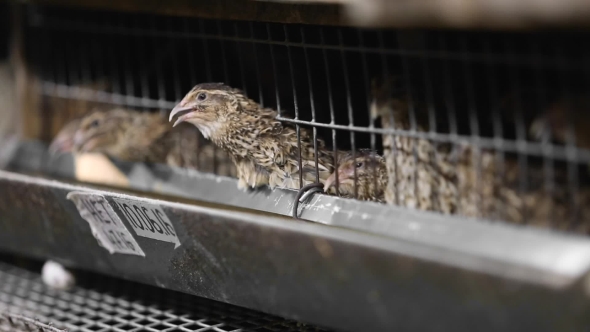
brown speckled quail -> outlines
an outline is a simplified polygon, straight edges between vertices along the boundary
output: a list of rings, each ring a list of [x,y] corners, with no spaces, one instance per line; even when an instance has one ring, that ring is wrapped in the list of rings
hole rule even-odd
[[[191,123],[199,129],[205,138],[209,139],[216,145],[231,155],[236,165],[239,179],[238,187],[244,189],[268,185],[272,188],[277,187],[298,189],[301,170],[304,185],[314,182],[316,173],[313,137],[307,129],[301,128],[300,134],[301,142],[301,156],[302,170],[299,169],[298,160],[299,152],[296,131],[292,126],[286,125],[277,120],[277,111],[262,107],[239,90],[220,83],[204,83],[195,86],[171,112],[170,121],[178,115],[175,125],[185,122]],[[333,170],[333,158],[330,152],[326,149],[323,141],[318,140],[318,170],[321,181],[325,181]]]
[[[235,176],[235,168],[227,155],[222,151],[216,150],[214,154],[212,148],[203,138],[197,130],[188,125],[172,128],[163,116],[157,113],[150,113],[118,108],[104,110],[96,110],[88,114],[81,119],[73,139],[73,151],[77,153],[98,152],[123,161],[161,163],[173,166],[194,169],[205,172],[213,172],[213,157],[217,158],[218,170],[218,175]]]
[[[384,192],[388,182],[388,176],[386,168],[385,159],[372,150],[366,149],[358,149],[354,155],[352,152],[343,153],[339,158],[337,172],[335,172],[325,181],[324,191],[327,192],[330,188],[335,187],[336,180],[338,183],[338,192],[344,197],[351,198],[355,198],[355,178],[356,180],[356,198],[360,200],[366,200],[380,202],[385,202]]]
[[[478,148],[468,143],[462,144],[453,148],[446,143],[435,144],[427,139],[410,137],[406,134],[410,131],[409,116],[409,106],[402,97],[393,95],[390,81],[380,85],[374,83],[371,110],[374,119],[380,118],[382,128],[405,131],[391,135],[383,135],[384,156],[389,179],[385,192],[385,201],[390,204],[448,214],[457,214],[474,218],[497,219],[519,223],[526,221],[541,224],[555,223],[565,225],[571,220],[580,220],[584,233],[590,221],[590,203],[590,190],[582,187],[578,193],[574,194],[563,188],[566,174],[556,170],[555,183],[563,185],[550,192],[543,187],[544,173],[542,167],[530,164],[525,170],[519,169],[516,160],[504,157],[493,151]],[[419,114],[425,109],[419,104],[415,104],[417,122],[416,133],[423,133],[429,129]],[[569,202],[573,199],[581,203],[579,211],[574,216]],[[526,175],[528,186],[520,191],[520,179]]]

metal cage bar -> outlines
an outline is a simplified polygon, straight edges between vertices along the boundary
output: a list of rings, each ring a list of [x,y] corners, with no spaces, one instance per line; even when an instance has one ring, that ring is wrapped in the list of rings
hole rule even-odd
[[[535,201],[561,205],[561,216],[551,211],[551,222],[566,215],[575,229],[580,228],[586,213],[583,208],[586,192],[583,165],[590,163],[590,149],[580,145],[576,133],[569,129],[564,143],[530,138],[529,129],[534,117],[543,115],[549,102],[560,96],[573,101],[572,80],[588,77],[587,61],[554,35],[490,33],[452,32],[423,31],[421,45],[409,47],[402,42],[398,31],[198,19],[186,18],[178,22],[172,18],[133,14],[99,15],[71,9],[67,13],[41,6],[31,11],[41,19],[29,20],[28,30],[35,32],[42,30],[46,40],[55,42],[55,53],[46,59],[36,59],[44,97],[90,101],[136,108],[165,110],[172,108],[185,91],[198,82],[221,80],[250,94],[257,93],[259,102],[280,112],[277,119],[296,128],[299,169],[303,169],[301,146],[302,130],[310,130],[316,152],[320,149],[318,139],[325,139],[334,157],[335,170],[339,169],[339,154],[348,151],[355,160],[362,148],[381,154],[383,137],[390,137],[395,163],[388,170],[389,182],[399,182],[407,160],[413,162],[412,189],[400,196],[404,182],[395,183],[394,205],[405,205],[401,196],[434,201],[419,204],[437,206],[445,190],[436,183],[450,183],[455,186],[453,215],[466,215],[465,204],[473,204],[475,210],[484,211],[489,204],[495,205],[494,211],[477,213],[477,219],[506,219],[498,213],[515,195],[523,198],[514,204],[519,223],[529,223]],[[369,112],[374,98],[370,84],[376,78],[387,79],[400,77],[391,100],[403,100],[407,105],[407,119],[399,122],[397,110],[389,116],[393,126],[378,126]],[[462,192],[460,181],[439,176],[440,162],[460,171],[471,192]],[[530,103],[520,95],[534,72],[536,88],[552,95],[537,97]],[[87,52],[85,43],[63,44],[55,37],[64,34],[78,41],[89,35],[94,37],[93,52]],[[359,190],[370,190],[366,183],[361,183],[358,167],[353,167],[352,197],[358,197]],[[111,86],[104,92],[78,85],[86,80],[106,79]],[[493,172],[496,184],[488,190],[484,172]],[[377,169],[373,166],[370,182],[379,187]],[[411,142],[411,158],[405,158],[404,142]],[[321,181],[318,169],[318,153],[315,153],[315,181]],[[567,188],[554,178],[567,173]],[[336,171],[336,193],[341,194],[340,174]],[[53,75],[43,74],[43,68],[55,68]],[[512,100],[501,104],[506,94],[515,96]],[[219,162],[215,152],[213,169],[217,171]],[[563,206],[565,198],[569,200],[569,213]],[[584,32],[562,32],[582,37]],[[537,42],[544,38],[550,40],[542,46]],[[299,187],[303,186],[303,175],[299,173]],[[538,171],[544,174],[537,179],[532,178]],[[535,49],[523,46],[538,43]],[[493,199],[484,190],[493,191]],[[293,119],[285,114],[294,111]],[[490,158],[494,166],[486,164]]]

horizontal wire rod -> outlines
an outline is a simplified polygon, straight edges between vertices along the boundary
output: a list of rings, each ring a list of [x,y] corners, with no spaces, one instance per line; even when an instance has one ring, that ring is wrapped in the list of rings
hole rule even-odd
[[[68,99],[77,99],[95,102],[99,102],[125,106],[159,109],[171,109],[178,103],[169,101],[152,99],[144,97],[138,97],[116,93],[112,93],[90,89],[70,86],[62,84],[58,84],[44,80],[41,85],[41,93],[46,96],[57,97]]]
[[[528,142],[524,145],[522,141],[494,138],[478,137],[475,141],[471,135],[463,135],[428,132],[413,131],[389,128],[385,129],[322,123],[311,121],[299,120],[278,116],[277,120],[311,127],[387,135],[397,135],[414,138],[425,139],[442,143],[467,144],[485,149],[493,149],[535,156],[549,157],[555,159],[583,163],[590,163],[590,150],[578,148],[573,156],[570,149],[560,145]],[[117,105],[158,109],[172,109],[178,102],[151,99],[92,90],[44,81],[41,88],[42,95],[69,99],[79,99],[96,102],[108,103]]]

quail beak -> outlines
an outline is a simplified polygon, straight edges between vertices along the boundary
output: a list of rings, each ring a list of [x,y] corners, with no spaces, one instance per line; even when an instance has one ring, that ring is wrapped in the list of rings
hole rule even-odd
[[[51,156],[55,156],[59,155],[63,153],[70,152],[73,148],[73,140],[68,138],[60,138],[58,137],[53,141],[49,147],[49,152]]]
[[[178,117],[173,126],[174,127],[191,117],[193,109],[193,107],[189,105],[187,105],[181,102],[173,108],[170,114],[169,118],[169,122],[171,122],[174,117],[175,116],[179,114],[179,113],[186,112],[186,113]]]
[[[330,187],[336,182],[336,172],[334,172],[327,179],[323,188],[324,192],[327,192]],[[338,179],[339,183],[342,183],[342,181],[345,177],[345,175],[340,169],[338,172]]]

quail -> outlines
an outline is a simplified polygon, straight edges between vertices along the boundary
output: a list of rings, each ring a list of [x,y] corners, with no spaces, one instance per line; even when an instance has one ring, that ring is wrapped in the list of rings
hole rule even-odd
[[[178,116],[174,124],[176,126],[184,122],[191,123],[199,129],[205,138],[210,139],[214,144],[228,153],[236,165],[238,177],[238,187],[242,189],[255,188],[266,185],[272,188],[276,187],[298,189],[300,184],[300,174],[304,185],[315,182],[317,172],[322,183],[329,177],[333,170],[333,157],[321,139],[317,143],[318,151],[314,149],[313,137],[307,129],[301,128],[299,146],[296,129],[277,120],[277,111],[263,107],[239,90],[221,83],[204,83],[195,86],[170,113],[169,121]],[[316,152],[318,161],[317,168],[315,164]],[[299,153],[301,157],[301,169],[299,165]]]
[[[351,198],[355,198],[355,182],[356,184],[356,198],[360,200],[364,200],[380,202],[385,202],[384,192],[388,181],[388,176],[384,158],[380,156],[374,151],[367,149],[360,149],[354,153],[350,152],[344,153],[339,157],[338,168],[326,181],[323,190],[327,192],[338,182],[338,192],[344,197]]]
[[[73,151],[77,153],[96,152],[124,161],[158,163],[179,167],[194,169],[205,172],[214,172],[214,165],[218,164],[217,175],[235,176],[236,171],[228,156],[222,151],[213,149],[192,126],[187,125],[172,128],[163,116],[157,113],[149,113],[120,108],[100,109],[92,111],[81,119],[73,138]]]

